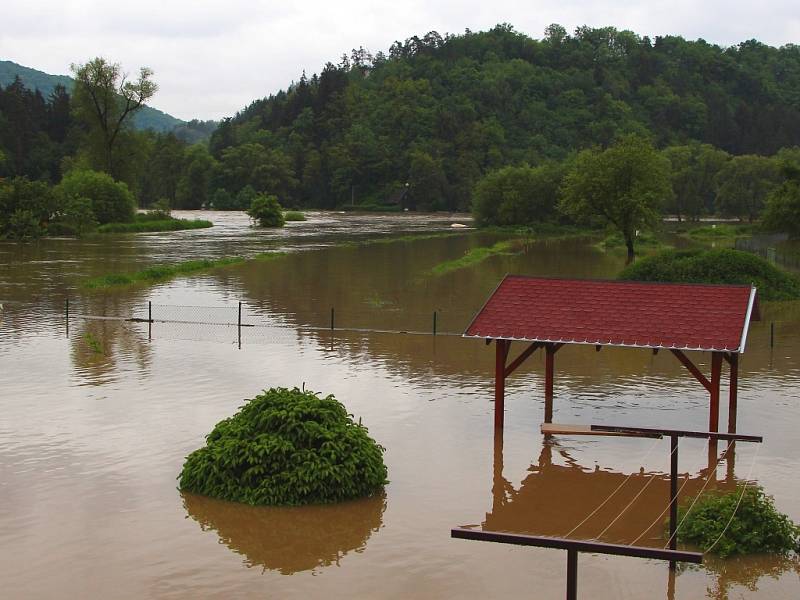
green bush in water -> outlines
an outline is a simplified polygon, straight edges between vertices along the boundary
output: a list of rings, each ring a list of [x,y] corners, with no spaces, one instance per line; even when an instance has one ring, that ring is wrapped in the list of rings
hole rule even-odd
[[[639,281],[690,283],[755,285],[762,300],[791,300],[800,298],[800,280],[774,266],[767,261],[755,255],[731,249],[713,249],[715,250],[666,251],[640,260],[624,269],[619,275],[619,279]]]
[[[683,521],[685,510],[679,511],[679,524],[683,520],[678,535],[679,540],[697,544],[705,552],[709,550],[723,558],[734,555],[766,553],[784,554],[800,550],[800,529],[785,515],[777,511],[771,498],[758,486],[749,486],[743,489],[741,484],[731,493],[708,492],[700,499]]]
[[[250,400],[233,416],[218,423],[207,437],[207,444],[188,456],[179,477],[179,489],[222,499],[256,505],[297,505],[330,503],[371,495],[381,490],[387,482],[387,470],[383,461],[384,449],[369,437],[367,429],[359,423],[355,423],[342,404],[331,395],[321,398],[314,393],[297,389],[273,388]]]

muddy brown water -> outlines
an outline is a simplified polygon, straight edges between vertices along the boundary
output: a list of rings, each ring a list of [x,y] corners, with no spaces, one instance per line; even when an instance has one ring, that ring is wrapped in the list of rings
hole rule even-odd
[[[450,527],[463,526],[664,546],[662,515],[668,496],[669,441],[557,436],[546,442],[538,432],[542,417],[543,360],[535,355],[508,382],[503,445],[495,443],[492,427],[493,349],[453,335],[416,335],[431,330],[435,310],[439,334],[460,333],[505,272],[574,277],[615,277],[625,257],[596,250],[590,240],[532,241],[525,255],[493,257],[471,268],[431,277],[431,267],[498,238],[473,233],[390,243],[362,244],[368,239],[450,230],[463,216],[313,214],[281,231],[250,230],[243,214],[210,215],[218,225],[208,230],[84,240],[49,240],[26,246],[0,242],[0,577],[4,598],[86,597],[456,598],[560,598],[564,596],[566,556],[562,551],[513,547],[450,539]],[[381,496],[334,506],[291,508],[247,507],[178,492],[175,479],[187,454],[199,446],[213,426],[264,387],[302,385],[337,396],[385,448],[390,482]],[[800,522],[797,427],[800,422],[800,308],[796,303],[764,304],[764,320],[752,325],[740,372],[739,431],[765,435],[762,447],[739,444],[734,457],[711,470],[703,441],[681,441],[680,466],[683,498],[692,498],[703,486],[726,488],[741,480],[756,480],[774,497],[778,508]],[[555,422],[706,428],[707,395],[671,356],[634,350],[566,347],[557,354]],[[670,577],[666,564],[657,561],[583,554],[579,558],[580,598],[800,598],[800,579],[795,561],[763,557],[709,562]],[[289,255],[159,284],[111,292],[81,293],[76,286],[84,277],[188,258],[254,253],[282,249]],[[150,300],[157,320],[149,332],[146,324],[83,318],[79,315],[140,316]],[[240,300],[245,324],[240,350],[235,324]],[[73,314],[66,336],[63,301],[68,296]],[[331,307],[335,308],[335,333],[328,331]],[[411,333],[375,333],[358,329],[403,330]],[[709,356],[694,356],[708,370]]]

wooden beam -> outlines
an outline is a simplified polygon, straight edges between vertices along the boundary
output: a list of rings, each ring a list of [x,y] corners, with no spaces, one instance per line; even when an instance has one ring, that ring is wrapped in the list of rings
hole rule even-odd
[[[719,413],[720,393],[721,373],[723,357],[723,353],[719,352],[712,352],[712,359],[710,401],[709,424],[709,431],[716,432],[719,430]]]
[[[593,429],[588,425],[542,423],[540,427],[541,433],[548,435],[584,435],[605,436],[638,437],[647,437],[659,439],[663,437],[660,433],[647,433],[649,434],[621,431],[606,431]]]
[[[728,433],[736,433],[737,425],[738,368],[739,358],[739,354],[731,353],[728,358],[730,366],[729,404],[728,419]]]
[[[591,541],[527,535],[461,528],[453,528],[450,533],[453,538],[495,542],[518,545],[551,548],[566,550],[653,559],[668,560],[702,564],[703,553],[672,550]]]
[[[510,376],[522,363],[538,349],[544,346],[544,343],[540,342],[534,342],[527,348],[511,363],[506,367],[505,372],[506,377]]]
[[[547,343],[546,348],[545,399],[544,416],[544,423],[552,423],[553,409],[554,367],[554,356],[557,349],[554,344]]]
[[[495,386],[495,413],[494,424],[496,430],[504,428],[504,401],[505,379],[505,364],[508,352],[509,343],[505,340],[497,339],[496,344]]]
[[[711,382],[707,379],[682,351],[678,349],[671,349],[671,351],[695,378],[705,387],[707,391],[711,392],[712,386]]]

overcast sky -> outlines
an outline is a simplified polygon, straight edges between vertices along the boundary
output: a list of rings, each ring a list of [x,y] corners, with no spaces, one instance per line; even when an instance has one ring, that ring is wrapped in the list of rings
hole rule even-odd
[[[559,23],[571,31],[582,24],[598,27],[608,25],[649,36],[675,34],[729,46],[753,37],[774,46],[800,42],[800,5],[797,0],[727,0],[643,0],[636,2],[609,0],[505,0],[445,2],[411,0],[387,2],[314,0],[270,2],[230,0],[224,2],[170,0],[125,2],[82,0],[3,0],[0,21],[0,58],[54,74],[68,74],[70,64],[101,55],[135,73],[140,66],[152,67],[160,90],[150,104],[182,119],[217,119],[231,115],[251,101],[286,87],[305,69],[309,76],[329,61],[336,63],[341,54],[361,45],[373,52],[386,51],[393,41],[435,30],[441,33],[485,30],[500,22],[509,22],[518,30],[538,39],[548,24]]]

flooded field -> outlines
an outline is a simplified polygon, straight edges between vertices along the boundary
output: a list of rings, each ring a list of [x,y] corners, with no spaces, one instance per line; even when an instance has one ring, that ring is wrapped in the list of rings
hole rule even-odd
[[[457,336],[506,273],[612,279],[623,266],[625,256],[598,251],[589,240],[531,241],[525,254],[495,256],[473,267],[435,276],[432,267],[499,238],[449,228],[468,216],[312,214],[280,231],[253,231],[242,214],[212,214],[214,229],[84,240],[47,240],[27,247],[0,242],[0,580],[5,598],[93,597],[136,598],[256,597],[285,598],[563,598],[567,557],[563,551],[505,546],[450,539],[451,527],[469,525],[492,529],[664,547],[662,512],[668,499],[669,440],[562,437],[542,439],[544,358],[537,354],[507,381],[505,433],[501,444],[493,438],[493,347]],[[382,496],[334,506],[291,508],[248,507],[178,492],[176,478],[186,455],[201,445],[212,426],[265,387],[302,386],[337,396],[385,448],[390,482]],[[763,445],[739,444],[734,457],[710,465],[705,441],[682,440],[680,458],[684,498],[706,487],[731,487],[736,480],[755,480],[774,496],[779,509],[800,522],[800,461],[794,440],[800,417],[800,305],[764,303],[761,322],[753,323],[740,367],[738,431],[765,436]],[[555,422],[705,429],[708,411],[707,393],[669,353],[573,346],[556,355]],[[795,562],[764,558],[709,562],[671,577],[665,562],[581,554],[578,589],[582,599],[800,598],[800,568]],[[83,278],[191,258],[248,255],[272,250],[289,252],[275,261],[249,263],[152,286],[84,294],[78,287]],[[143,316],[152,302],[154,324],[82,318]],[[454,235],[381,243],[364,242],[435,231]],[[235,325],[241,301],[243,318],[241,345]],[[64,310],[67,297],[72,315],[67,333]],[[708,371],[710,356],[693,356]],[[435,311],[439,336],[430,335]],[[613,501],[594,511],[616,489]]]

